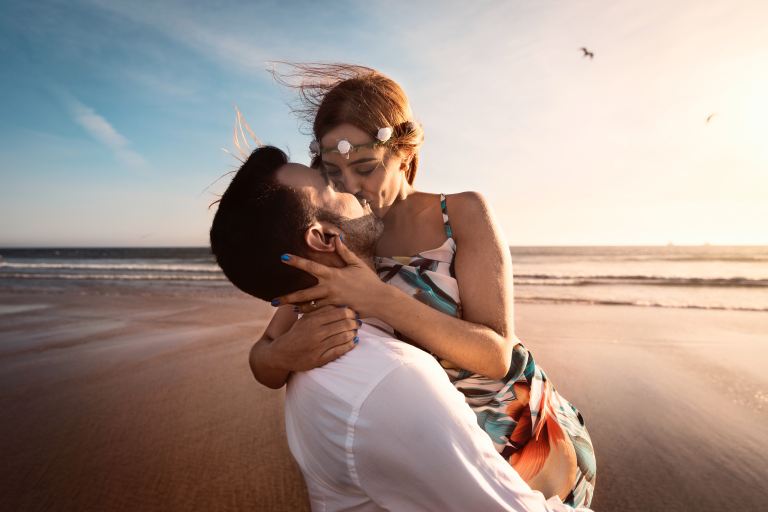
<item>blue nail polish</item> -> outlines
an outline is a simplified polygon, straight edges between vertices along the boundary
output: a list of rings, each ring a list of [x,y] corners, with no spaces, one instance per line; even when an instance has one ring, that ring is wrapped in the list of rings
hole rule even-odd
[[[359,342],[359,336],[355,336],[354,340],[353,338],[353,342],[356,346]]]
[[[357,322],[358,326],[362,326],[362,322],[358,317]]]
[[[340,233],[339,236],[340,241],[343,243],[344,241],[343,234]]]
[[[279,306],[280,304],[280,300],[278,299],[274,299],[271,301],[271,305],[275,307]]]
[[[288,254],[284,254],[281,256],[281,260],[284,261],[288,261],[290,260],[290,256]]]

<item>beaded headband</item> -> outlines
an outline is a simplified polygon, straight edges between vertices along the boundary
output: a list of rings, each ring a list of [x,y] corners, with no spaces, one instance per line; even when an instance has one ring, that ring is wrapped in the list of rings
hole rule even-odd
[[[313,140],[309,145],[310,155],[314,158],[322,154],[329,153],[338,153],[348,159],[352,151],[361,148],[373,148],[380,145],[385,145],[392,137],[394,130],[392,127],[383,127],[378,129],[373,142],[355,145],[351,144],[347,139],[340,139],[335,147],[329,148],[321,148],[320,144],[317,140]],[[404,132],[409,133],[415,129],[414,123],[409,121],[400,124],[397,128],[405,128]]]

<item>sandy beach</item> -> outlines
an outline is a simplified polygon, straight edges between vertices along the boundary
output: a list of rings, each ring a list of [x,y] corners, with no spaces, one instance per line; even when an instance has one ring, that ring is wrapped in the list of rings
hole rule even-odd
[[[141,289],[91,287],[60,292],[0,291],[0,447],[2,454],[0,501],[1,510],[216,510],[309,510],[301,476],[288,451],[283,428],[283,392],[266,389],[251,379],[246,353],[268,321],[272,307],[227,290],[146,292]],[[621,306],[518,304],[516,330],[563,394],[582,410],[597,451],[598,477],[593,509],[606,511],[761,510],[768,498],[768,375],[768,317],[765,313]]]

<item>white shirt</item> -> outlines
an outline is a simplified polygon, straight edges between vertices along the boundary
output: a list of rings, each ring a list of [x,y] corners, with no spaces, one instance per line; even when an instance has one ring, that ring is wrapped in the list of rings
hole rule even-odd
[[[434,358],[418,348],[397,340],[365,323],[359,330],[360,341],[357,347],[324,367],[294,374],[288,382],[285,411],[289,447],[305,478],[313,511],[340,511],[369,512],[386,510],[401,511],[572,511],[555,496],[546,501],[541,493],[532,490],[494,448],[490,438],[478,425],[475,415]]]

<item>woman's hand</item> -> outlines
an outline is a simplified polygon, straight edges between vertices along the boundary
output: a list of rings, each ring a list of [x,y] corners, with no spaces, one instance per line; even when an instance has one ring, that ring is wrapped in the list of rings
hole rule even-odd
[[[297,320],[288,331],[273,340],[269,346],[270,366],[287,371],[306,371],[326,364],[336,359],[353,348],[358,342],[357,330],[360,325],[359,318],[353,310],[343,307],[327,306],[306,314]]]
[[[334,241],[337,253],[346,264],[343,268],[328,267],[322,264],[293,255],[287,255],[288,259],[283,259],[284,263],[312,274],[319,280],[316,286],[280,297],[274,300],[272,305],[296,304],[301,306],[301,311],[311,311],[319,307],[330,305],[343,305],[353,309],[364,317],[375,316],[371,308],[371,298],[376,289],[388,286],[381,282],[375,272],[337,237]],[[314,301],[312,307],[305,304]]]

